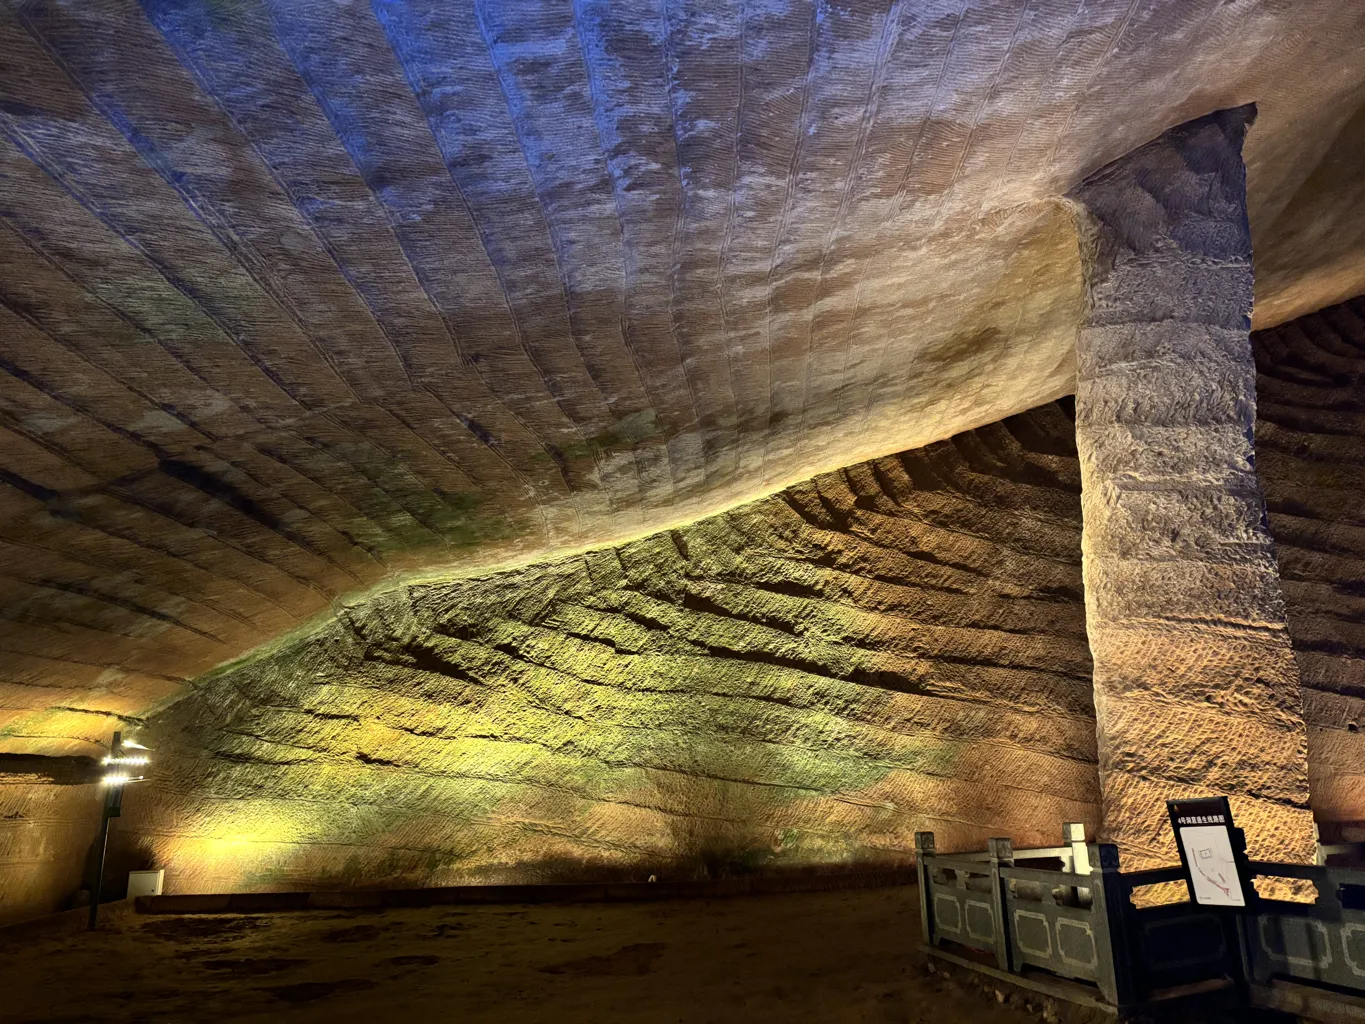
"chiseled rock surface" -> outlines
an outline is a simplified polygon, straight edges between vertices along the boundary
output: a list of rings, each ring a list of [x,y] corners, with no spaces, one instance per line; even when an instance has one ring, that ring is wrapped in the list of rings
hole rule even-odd
[[[406,599],[390,596],[399,618],[361,603],[345,625],[322,630],[323,646],[286,645],[216,678],[200,680],[191,702],[158,725],[156,783],[130,792],[127,816],[114,824],[117,858],[171,859],[169,880],[177,888],[348,884],[361,870],[414,884],[459,879],[640,875],[631,865],[648,860],[691,873],[706,870],[707,861],[672,862],[674,833],[693,837],[716,870],[798,864],[797,848],[773,852],[776,827],[761,818],[835,807],[846,836],[815,848],[841,857],[865,826],[878,857],[910,849],[910,828],[922,820],[942,841],[977,846],[997,814],[1017,840],[1054,842],[1053,822],[1069,810],[1008,789],[993,805],[990,777],[902,774],[904,790],[937,799],[891,812],[800,790],[726,783],[680,773],[631,769],[649,779],[660,809],[729,799],[738,823],[593,801],[591,789],[540,790],[534,781],[575,762],[460,718],[459,700],[489,709],[500,721],[566,719],[586,666],[619,663],[615,678],[638,680],[632,690],[598,688],[647,722],[649,703],[638,698],[655,676],[672,730],[736,721],[734,733],[715,725],[704,750],[715,772],[735,746],[776,758],[788,741],[826,735],[824,755],[795,751],[802,764],[820,767],[817,786],[845,767],[834,717],[762,698],[785,689],[817,698],[826,688],[862,696],[863,705],[901,704],[914,722],[913,694],[722,654],[739,629],[725,594],[783,610],[753,632],[749,650],[793,653],[795,636],[773,624],[857,622],[859,634],[918,637],[916,653],[941,687],[959,678],[999,703],[945,702],[930,723],[940,736],[985,735],[980,731],[1004,709],[1019,704],[1049,715],[1013,715],[1011,726],[1051,736],[1034,750],[1081,749],[1080,774],[1057,791],[1074,793],[1075,814],[1095,822],[1097,781],[1080,585],[1078,471],[1068,422],[1051,408],[955,438],[949,443],[880,463],[880,481],[899,481],[879,513],[850,501],[849,481],[873,497],[890,483],[868,482],[865,466],[793,491],[800,508],[826,513],[817,493],[849,517],[847,529],[817,528],[778,498],[678,531],[693,557],[685,561],[670,537],[620,548],[613,580],[631,564],[644,585],[598,589],[583,559],[466,582],[420,586]],[[1257,467],[1269,510],[1293,642],[1301,672],[1315,814],[1329,839],[1365,829],[1365,302],[1347,303],[1252,337],[1258,372]],[[81,860],[98,820],[97,795],[26,760],[21,774],[0,773],[0,917],[40,911],[77,888]],[[501,657],[498,643],[531,654],[529,638],[564,628],[558,649],[576,663],[564,676],[543,668],[530,678],[560,697],[547,708],[518,677],[499,695],[450,674]],[[609,816],[639,813],[646,854],[607,856],[580,848],[591,823]],[[421,662],[418,652],[452,643],[427,624],[485,623],[458,650]],[[1014,645],[1063,675],[987,669]],[[576,617],[575,639],[566,627],[530,626],[540,601]],[[715,682],[746,670],[757,698],[717,696]],[[602,610],[644,600],[665,631]],[[460,753],[448,763],[432,752],[444,730],[464,728]],[[975,761],[984,772],[1009,749],[975,739]],[[484,805],[479,822],[454,822],[440,807]],[[794,730],[767,745],[744,738],[745,728]],[[425,764],[424,773],[365,762],[357,754]],[[850,719],[865,752],[884,734]],[[1036,466],[1024,478],[1017,468],[1020,452],[1009,442],[1045,454],[1027,460]],[[1039,565],[1071,566],[1061,581],[1042,582]],[[993,778],[1037,784],[1032,765]],[[537,823],[587,822],[566,838]],[[891,528],[892,549],[863,540]],[[417,737],[391,724],[434,733],[419,752]],[[959,802],[981,809],[974,822],[963,823]],[[661,658],[676,630],[677,664]],[[1049,601],[1020,597],[1013,578]],[[794,652],[809,667],[829,654]],[[687,592],[716,603],[687,609]],[[400,664],[363,660],[369,648]],[[1021,559],[1020,551],[1047,552],[1047,560]],[[955,633],[925,633],[925,627],[951,625]],[[1049,517],[1032,510],[1046,493]]]
[[[1228,794],[1253,856],[1269,860],[1311,860],[1312,826],[1300,686],[1254,452],[1256,375],[1249,334],[1252,293],[1251,239],[1246,214],[1242,141],[1255,110],[1244,106],[1181,125],[1101,170],[1078,188],[1090,307],[1078,335],[1077,443],[1083,484],[1085,597],[1094,673],[1104,838],[1118,844],[1126,867],[1156,866],[1174,860],[1174,842],[1163,812],[1166,798],[1199,793]]]
[[[1365,291],[1360,164],[1365,6],[1355,0],[857,0],[486,0],[85,0],[6,0],[0,6],[0,645],[10,669],[0,683],[0,739],[9,752],[89,754],[121,716],[148,716],[198,675],[293,630],[341,598],[417,571],[481,571],[635,538],[761,497],[820,473],[942,439],[1071,393],[1081,281],[1069,214],[1057,198],[1093,170],[1192,116],[1254,99],[1262,114],[1246,150],[1265,325]]]
[[[716,874],[906,861],[917,829],[932,828],[945,848],[979,847],[990,834],[1010,834],[1025,844],[1057,843],[1062,820],[1096,821],[1095,739],[1081,590],[1079,477],[1069,412],[1056,403],[915,452],[854,466],[720,516],[634,543],[475,580],[413,584],[355,605],[323,629],[195,683],[194,693],[157,718],[144,737],[157,751],[156,781],[131,793],[118,832],[118,862],[155,861],[177,891]]]
[[[1256,447],[1258,472],[1266,498],[1294,648],[1302,680],[1304,716],[1307,723],[1311,799],[1325,841],[1365,841],[1365,301],[1354,300],[1253,336],[1258,371]]]
[[[42,915],[63,908],[85,881],[85,859],[98,830],[103,796],[98,785],[57,785],[49,775],[28,770],[12,773],[0,764],[0,924]]]

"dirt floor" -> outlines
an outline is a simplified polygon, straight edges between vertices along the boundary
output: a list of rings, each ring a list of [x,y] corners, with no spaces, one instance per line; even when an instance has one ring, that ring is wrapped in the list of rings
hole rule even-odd
[[[630,904],[440,907],[375,911],[311,911],[265,915],[110,916],[98,932],[42,937],[0,947],[0,1020],[6,1022],[128,1022],[143,1024],[237,1021],[553,1022],[557,1024],[624,1022],[894,1022],[898,1024],[1022,1024],[1041,1020],[931,973],[915,948],[920,932],[913,889],[869,889]]]

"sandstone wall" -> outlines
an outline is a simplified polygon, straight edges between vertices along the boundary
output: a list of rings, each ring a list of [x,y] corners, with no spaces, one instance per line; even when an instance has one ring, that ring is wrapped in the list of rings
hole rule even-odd
[[[698,518],[823,472],[937,440],[1053,399],[1070,390],[1081,279],[1069,216],[1055,199],[1093,170],[1183,120],[1254,97],[1263,112],[1248,149],[1262,325],[1365,291],[1361,175],[1365,5],[1337,0],[1193,0],[1135,5],[1132,0],[737,4],[609,0],[376,4],[280,0],[13,0],[0,7],[0,644],[18,677],[0,679],[0,735],[8,752],[90,754],[121,716],[152,715],[197,675],[296,628],[343,596],[435,566],[472,572],[609,544]]]
[[[993,832],[1048,843],[1063,817],[1095,822],[1097,795],[1089,665],[1080,588],[1078,471],[1069,416],[1056,404],[912,453],[853,468],[691,527],[612,550],[461,583],[429,583],[354,608],[310,642],[293,642],[195,684],[195,691],[147,730],[158,751],[156,782],[130,792],[126,816],[114,825],[119,868],[157,860],[178,890],[683,874],[841,865],[903,858],[916,828],[932,827],[946,844],[971,847]],[[1258,364],[1257,454],[1305,696],[1313,807],[1329,839],[1365,830],[1365,398],[1365,302],[1357,300],[1252,337]],[[39,771],[33,762],[0,765],[0,918],[45,910],[75,887],[97,819],[97,791]]]
[[[87,857],[97,836],[103,795],[98,785],[59,782],[27,765],[16,768],[0,760],[0,924],[44,914],[58,908],[82,886],[88,876]]]
[[[208,678],[153,725],[146,740],[158,750],[157,781],[130,794],[119,830],[122,867],[141,859],[168,866],[168,885],[178,891],[662,875],[671,877],[905,861],[916,829],[934,828],[945,848],[975,847],[995,833],[1033,844],[1057,842],[1062,820],[1096,821],[1095,737],[1080,581],[1078,477],[1071,416],[1058,403],[908,454],[859,465],[708,520],[627,545],[475,580],[414,585],[355,606],[321,632]]]
[[[1258,367],[1257,463],[1276,545],[1292,641],[1301,676],[1308,737],[1311,800],[1325,840],[1365,840],[1365,675],[1365,300],[1357,299],[1252,336]]]

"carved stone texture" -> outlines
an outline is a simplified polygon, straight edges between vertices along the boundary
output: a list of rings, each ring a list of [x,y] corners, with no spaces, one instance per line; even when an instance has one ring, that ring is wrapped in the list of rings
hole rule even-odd
[[[103,792],[95,785],[62,785],[42,770],[0,771],[0,925],[60,909],[84,882],[87,857],[96,838]]]
[[[622,680],[693,664],[668,690],[677,718],[720,738],[729,719],[748,713],[750,730],[766,730],[774,759],[790,745],[805,765],[833,765],[834,731],[818,755],[794,748],[818,731],[816,712],[793,706],[790,733],[774,717],[784,705],[749,694],[716,698],[711,684],[746,670],[775,694],[817,694],[843,685],[830,674],[777,663],[821,616],[850,615],[849,647],[864,650],[881,622],[896,636],[923,638],[914,656],[940,680],[983,681],[924,720],[938,735],[975,736],[994,720],[1031,749],[1066,751],[1093,740],[1089,666],[1080,593],[1080,479],[1071,421],[1052,405],[923,449],[848,470],[680,531],[689,559],[665,537],[614,548],[631,574],[613,588],[572,575],[561,561],[474,580],[428,582],[408,591],[422,617],[415,633],[407,616],[380,617],[392,597],[356,603],[346,614],[365,631],[364,658],[350,659],[350,625],[331,624],[237,666],[199,680],[182,706],[157,717],[155,782],[135,790],[115,830],[115,870],[164,863],[175,888],[427,883],[481,877],[638,877],[621,844],[598,856],[592,814],[625,831],[608,787],[591,800],[557,790],[518,818],[517,782],[529,808],[544,764],[507,762],[498,752],[545,750],[501,732],[480,740],[473,711],[461,711],[458,670],[492,681],[510,716],[570,712],[569,676],[555,706],[530,708],[493,670],[534,655],[516,631],[537,620],[559,653],[616,643],[601,663]],[[1365,837],[1365,406],[1365,302],[1357,300],[1252,336],[1257,365],[1257,470],[1265,492],[1304,695],[1313,811],[1328,840]],[[0,919],[49,910],[74,890],[98,819],[98,790],[63,782],[57,759],[14,760],[0,769]],[[973,739],[974,754],[946,765],[954,779],[926,771],[899,812],[898,843],[919,815],[947,847],[981,846],[991,834],[1009,834],[1019,846],[1057,842],[1053,827],[1065,812],[1009,791],[988,805],[991,780],[1031,777],[1030,787],[1060,790],[1057,776],[1004,760],[1009,748]],[[724,775],[717,741],[706,754],[711,780],[677,774],[678,802],[640,811],[641,842],[654,856],[674,849],[669,821],[718,869],[753,850],[765,869],[818,864],[809,845],[747,846],[762,829],[699,815],[703,803],[777,791],[773,767],[746,783]],[[584,629],[584,608],[626,607],[646,585],[670,617],[647,618],[668,627],[623,643],[621,614],[603,613]],[[1074,759],[1071,787],[1087,821],[1099,820],[1093,747]],[[453,817],[482,787],[500,794],[503,814],[472,824]],[[437,629],[465,628],[482,606],[484,626],[436,660],[418,661],[415,653],[446,642]],[[770,617],[746,637],[741,620],[689,596],[726,586],[727,608]],[[968,823],[933,801],[933,786],[981,812]],[[747,659],[727,657],[712,637],[720,630],[751,645]],[[396,752],[409,715],[434,736]],[[536,620],[536,599],[569,573],[550,603],[559,617]],[[729,537],[725,562],[699,556],[715,536]],[[890,678],[870,698],[907,703],[924,698],[891,692]],[[22,680],[37,669],[8,656],[7,678]],[[106,740],[113,725],[87,713],[90,735]],[[647,720],[646,688],[630,706],[633,724]],[[668,725],[632,734],[663,747]],[[491,756],[481,764],[458,752],[481,743]],[[1047,668],[1016,686],[1022,661]],[[864,819],[838,819],[864,830],[882,811],[869,807]],[[678,858],[673,865],[705,871],[706,860]],[[546,863],[552,844],[571,854],[561,863]]]
[[[0,644],[0,751],[92,755],[121,720],[152,715],[198,675],[292,631],[343,597],[428,572],[480,573],[620,542],[726,510],[822,473],[939,440],[1070,393],[1082,286],[1069,212],[1056,198],[1095,168],[1186,118],[1256,96],[1264,112],[1247,154],[1261,274],[1257,322],[1269,325],[1365,291],[1362,183],[1365,5],[1357,0],[879,0],[859,3],[620,0],[333,2],[329,0],[6,0],[0,9]]]
[[[628,544],[476,579],[420,581],[355,603],[322,627],[194,683],[193,693],[156,718],[141,738],[157,752],[155,779],[132,792],[118,826],[112,868],[164,865],[173,891],[451,884],[461,882],[672,878],[909,862],[915,830],[933,829],[943,850],[979,849],[995,834],[1028,846],[1057,843],[1063,820],[1099,823],[1095,739],[1080,571],[1080,483],[1069,403],[1051,405],[916,451],[847,468],[715,517]]]
[[[1313,812],[1325,842],[1365,841],[1365,369],[1365,301],[1354,300],[1252,336],[1258,366],[1257,461],[1277,550],[1290,630],[1302,679]]]
[[[1241,146],[1255,108],[1246,106],[1187,122],[1097,172],[1071,194],[1089,213],[1080,218],[1090,306],[1078,338],[1077,443],[1082,469],[1083,545],[1088,633],[1094,662],[1104,837],[1120,846],[1126,867],[1170,862],[1174,854],[1163,802],[1176,795],[1227,793],[1255,857],[1294,860],[1310,858],[1312,837],[1299,675],[1292,652],[1276,557],[1254,464],[1255,370],[1249,338],[1253,278]]]

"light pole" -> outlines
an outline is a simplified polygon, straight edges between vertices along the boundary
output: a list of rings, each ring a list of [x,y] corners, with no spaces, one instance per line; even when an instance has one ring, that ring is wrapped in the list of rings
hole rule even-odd
[[[110,819],[121,815],[121,810],[124,790],[127,785],[144,780],[146,775],[132,775],[133,771],[150,763],[147,748],[131,741],[124,743],[121,732],[115,732],[109,754],[102,762],[106,770],[101,783],[104,790],[104,798],[98,846],[98,855],[92,882],[88,921],[88,930],[95,930],[102,891]]]

